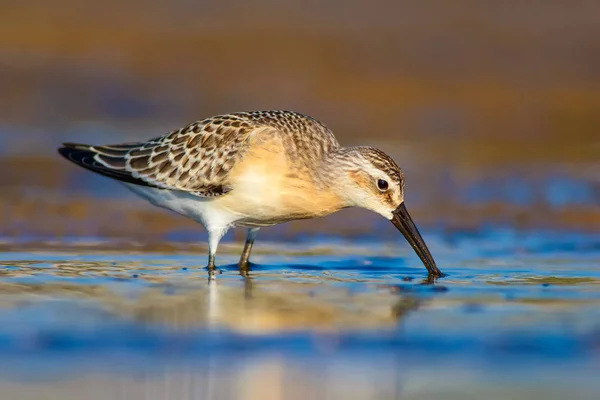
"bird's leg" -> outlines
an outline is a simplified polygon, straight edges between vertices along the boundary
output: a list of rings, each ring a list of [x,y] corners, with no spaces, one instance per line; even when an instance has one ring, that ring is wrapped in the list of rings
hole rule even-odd
[[[211,253],[213,252],[209,252],[209,255],[207,268],[210,274],[215,268],[215,258],[214,254]]]
[[[209,281],[215,278],[215,271],[216,271],[221,274],[221,270],[217,269],[215,266],[215,255],[209,245],[209,251],[208,264],[206,268],[208,270],[209,280]]]
[[[222,272],[215,267],[215,256],[220,239],[221,239],[226,232],[228,228],[223,228],[221,229],[209,229],[209,253],[208,264],[206,268],[209,273],[209,279],[214,277],[215,271]]]
[[[238,263],[240,274],[245,277],[249,275],[248,274],[250,264],[249,259],[252,248],[259,228],[250,228],[247,232],[246,240],[242,254],[239,263]]]

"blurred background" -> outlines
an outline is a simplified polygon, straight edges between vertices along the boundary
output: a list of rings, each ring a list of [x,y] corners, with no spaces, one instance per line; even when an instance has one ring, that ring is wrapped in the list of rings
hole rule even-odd
[[[112,398],[399,398],[545,398],[596,398],[600,309],[600,59],[600,3],[595,0],[480,0],[360,1],[190,0],[102,1],[78,0],[0,1],[0,322],[1,386],[16,399],[53,395],[61,399],[99,396],[110,388]],[[242,231],[227,234],[220,259],[226,266],[218,291],[207,286],[203,274],[206,234],[200,225],[145,203],[114,182],[84,170],[59,157],[55,149],[64,141],[103,144],[148,139],[222,112],[285,109],[305,113],[325,123],[344,145],[375,145],[393,156],[405,172],[407,205],[443,271],[450,274],[435,287],[419,286],[424,269],[388,221],[367,212],[350,209],[320,220],[295,222],[261,230],[254,260],[264,266],[251,286],[234,275]],[[46,374],[73,375],[73,380],[30,386],[31,364]],[[137,376],[76,375],[91,365],[103,372],[131,366]],[[191,365],[173,372],[164,365],[182,358]]]
[[[594,0],[562,1],[375,1],[286,2],[263,0],[104,2],[57,0],[50,2],[2,1],[0,17],[0,113],[1,213],[0,236],[40,238],[63,236],[121,236],[160,241],[171,231],[202,232],[194,223],[144,204],[108,179],[97,177],[58,158],[56,148],[62,140],[100,144],[152,138],[204,117],[235,111],[290,108],[322,120],[345,145],[368,144],[378,146],[394,156],[407,175],[407,201],[420,224],[475,229],[489,222],[521,227],[593,229],[600,223],[598,162],[600,151],[600,5]],[[313,222],[282,228],[324,231],[336,224]],[[372,230],[372,216],[361,215],[364,223],[341,226],[347,230]]]

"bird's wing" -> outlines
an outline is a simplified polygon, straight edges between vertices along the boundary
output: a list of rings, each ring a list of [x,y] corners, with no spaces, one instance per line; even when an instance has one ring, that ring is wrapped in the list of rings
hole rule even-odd
[[[153,187],[186,191],[202,197],[218,196],[228,192],[227,175],[245,150],[245,142],[256,128],[242,121],[217,119],[195,122],[179,130],[174,131],[167,135],[145,142],[126,144],[95,146],[70,143],[65,143],[58,151],[68,159],[83,167],[98,173],[124,182]]]
[[[222,195],[231,190],[228,180],[229,173],[248,149],[250,136],[259,130],[270,128],[291,138],[303,132],[305,141],[312,136],[319,137],[324,144],[322,148],[329,146],[337,146],[337,142],[329,130],[313,119],[297,113],[282,111],[267,111],[265,112],[239,113],[223,115],[195,122],[170,134],[144,142],[100,146],[66,143],[58,150],[62,155],[83,167],[98,173],[124,182],[153,187],[186,191],[201,197],[210,197]]]

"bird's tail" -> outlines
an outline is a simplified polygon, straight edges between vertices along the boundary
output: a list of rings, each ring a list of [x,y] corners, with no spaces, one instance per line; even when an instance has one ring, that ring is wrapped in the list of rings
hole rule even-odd
[[[94,172],[123,182],[136,184],[146,186],[150,186],[148,183],[132,175],[133,171],[128,168],[126,156],[128,152],[140,146],[137,144],[129,144],[105,146],[93,146],[84,144],[72,143],[64,143],[57,151],[68,160],[84,168]]]

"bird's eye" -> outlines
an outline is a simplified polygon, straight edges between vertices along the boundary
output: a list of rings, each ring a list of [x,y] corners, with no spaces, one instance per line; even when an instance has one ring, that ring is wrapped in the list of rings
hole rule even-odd
[[[387,190],[389,186],[387,181],[382,179],[378,179],[377,184],[378,189],[381,191],[385,191]]]

